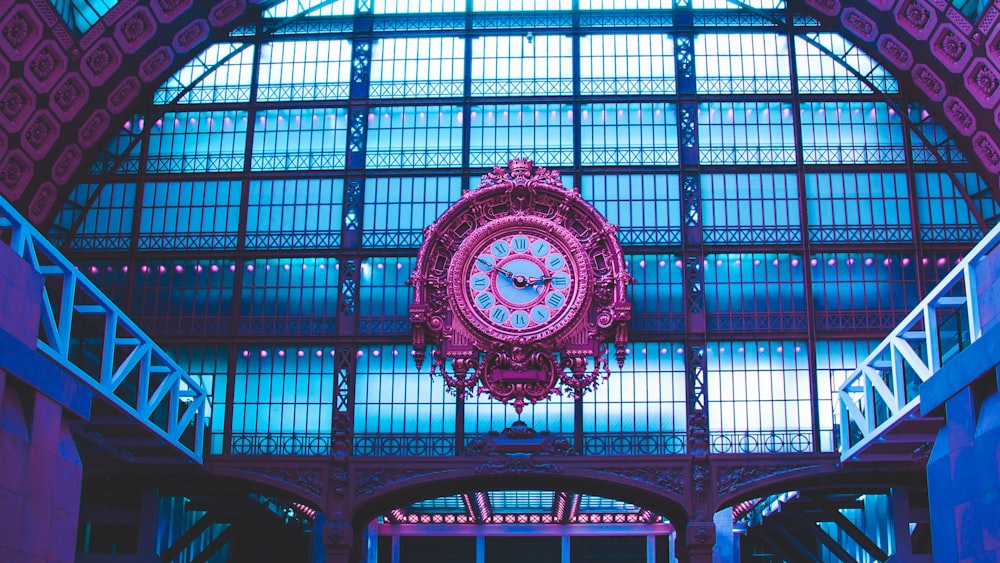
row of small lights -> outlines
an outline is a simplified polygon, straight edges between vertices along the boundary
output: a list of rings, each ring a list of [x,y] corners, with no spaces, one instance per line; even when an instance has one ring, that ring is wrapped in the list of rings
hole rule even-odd
[[[242,352],[243,357],[247,358],[258,355],[262,358],[269,357],[272,353],[279,357],[295,356],[301,358],[310,354],[302,349],[290,351],[280,349],[276,351],[264,349],[253,351],[245,348]],[[660,355],[667,355],[674,351],[677,355],[684,355],[685,347],[680,346],[675,349],[663,347],[659,349]],[[770,347],[764,346],[757,346],[757,353],[766,353]],[[370,351],[371,356],[378,357],[382,356],[382,351],[376,349]],[[747,346],[738,346],[735,351],[741,354],[747,351]],[[312,354],[320,358],[325,355],[323,350],[315,350]],[[773,349],[778,353],[784,353],[785,345],[780,345]],[[641,355],[648,355],[649,349],[645,347],[638,350]],[[802,353],[802,347],[797,345],[793,347],[795,353]],[[394,349],[390,352],[393,357],[399,356],[400,350]],[[725,354],[729,350],[723,346],[718,349],[719,353]],[[366,352],[359,349],[356,353],[357,357],[365,356]],[[714,348],[708,347],[705,351],[710,354],[715,353]],[[325,353],[332,357],[336,355],[333,349]],[[625,352],[630,355],[634,352],[629,346]],[[404,352],[414,356],[414,350]],[[653,354],[657,351],[653,348]],[[749,348],[753,352],[753,347]]]
[[[138,268],[141,273],[157,273],[164,274],[170,271],[182,274],[185,270],[185,266],[178,264],[171,267],[164,265],[155,266],[143,265]],[[197,273],[201,273],[206,270],[212,273],[218,273],[226,267],[214,264],[207,266],[196,264],[189,269]],[[89,266],[89,273],[96,275],[102,270],[97,266]],[[245,267],[246,271],[252,272],[259,268],[253,264],[247,264]],[[380,262],[375,265],[376,270],[384,270],[386,265]],[[283,264],[282,269],[289,272],[292,268],[291,264]],[[227,269],[233,273],[236,269],[236,264],[229,264]],[[363,271],[370,270],[371,266],[365,262],[361,267]],[[401,271],[404,267],[402,263],[396,263],[396,269]],[[116,269],[111,266],[106,266],[104,271],[111,272]],[[263,269],[268,272],[272,269],[272,265],[266,264]],[[309,264],[301,264],[301,270],[309,270]],[[324,270],[328,267],[324,264],[318,264],[317,269]],[[127,265],[123,265],[120,270],[127,273],[129,269]],[[339,263],[335,263],[332,268],[339,271]]]
[[[346,120],[346,115],[327,114],[328,119],[333,122]],[[216,117],[206,117],[205,122],[210,130],[215,126]],[[226,115],[222,120],[224,128],[232,125],[232,118]],[[199,125],[199,119],[195,117],[189,117],[186,122],[192,126]],[[173,123],[175,128],[179,128],[183,121],[179,118],[174,118]],[[368,118],[369,123],[375,123],[377,116],[373,113],[369,113]],[[163,119],[157,119],[153,125],[157,128],[163,128]],[[462,112],[455,112],[456,123],[462,123]],[[267,124],[268,118],[262,114],[258,119],[261,124]],[[784,117],[790,117],[790,109],[786,107],[781,111]],[[427,112],[420,111],[417,115],[419,119],[426,120]],[[732,108],[725,109],[726,115],[732,117],[736,111]],[[487,119],[495,119],[495,112],[489,110],[486,114]],[[321,119],[321,115],[311,114],[311,121],[316,122]],[[297,123],[302,122],[302,116],[297,114],[291,118]],[[140,118],[137,123],[140,130],[144,129],[145,121]],[[745,111],[747,115],[752,115],[757,109],[748,107]],[[278,115],[275,119],[280,124],[287,119],[282,115]],[[558,110],[549,110],[549,115],[554,118],[558,116]],[[582,113],[583,119],[587,119],[591,111],[584,109]],[[606,119],[608,111],[604,109],[600,111],[601,119]],[[131,129],[132,121],[125,121],[123,129]],[[873,120],[877,114],[874,107],[868,112]],[[508,118],[511,112],[505,110],[499,113],[504,118]],[[572,119],[574,110],[570,109],[565,111],[567,117]],[[382,118],[389,121],[393,115],[383,112]],[[759,112],[763,115],[769,114],[770,108],[765,107]],[[654,116],[660,116],[662,112],[661,108],[653,111]],[[640,117],[643,112],[641,107],[635,110],[635,114]],[[708,114],[713,115],[718,111],[715,107],[711,107]],[[471,118],[475,120],[479,114],[475,111],[471,111]],[[626,112],[622,109],[618,109],[617,116],[624,116]],[[445,116],[443,111],[438,111],[438,118],[442,120]],[[400,116],[401,121],[406,121],[407,114],[403,112]],[[540,117],[542,111],[534,110],[534,117]],[[860,114],[860,108],[854,108],[852,113],[856,115]],[[517,110],[518,117],[523,117],[524,110]],[[825,113],[825,108],[821,107],[816,111],[821,114]],[[242,115],[240,121],[244,122],[248,120],[247,115]],[[896,113],[890,107],[887,113],[891,116]],[[838,116],[842,113],[842,107],[835,110]],[[800,108],[800,113],[807,114],[806,108]],[[699,116],[703,111],[700,107],[698,111]]]
[[[243,357],[249,357],[252,355],[258,355],[263,358],[270,356],[273,352],[277,357],[295,356],[301,358],[307,356],[308,352],[301,349],[288,351],[281,349],[274,351],[270,351],[266,349],[260,349],[258,353],[247,349],[241,351]],[[377,349],[370,352],[373,357],[380,357],[383,353]],[[324,351],[319,349],[312,353],[317,357],[324,357]],[[399,350],[393,348],[391,355],[395,357],[399,355]],[[359,350],[356,353],[357,357],[361,357],[365,355],[365,351]],[[330,350],[326,353],[332,357],[336,355],[335,350]],[[413,355],[414,353],[411,349],[408,354]]]
[[[878,260],[872,257],[862,259],[849,258],[844,261],[848,266],[852,266],[860,260],[866,266],[873,266]],[[935,262],[938,267],[948,266],[948,258],[940,257]],[[839,261],[835,258],[830,258],[825,261],[826,265],[831,267],[836,266]],[[894,262],[894,258],[885,258],[880,261],[885,266],[891,266]],[[744,259],[737,258],[728,263],[732,266],[741,266]],[[901,260],[903,267],[911,265],[912,260],[904,256]],[[793,257],[790,261],[791,266],[797,267],[801,264],[801,260]],[[727,261],[720,259],[715,259],[715,267],[723,267]],[[812,258],[809,263],[813,267],[817,267],[821,262],[816,258]],[[644,258],[637,263],[640,268],[647,268],[647,262]],[[679,259],[674,261],[674,267],[683,268],[683,261]],[[753,266],[760,266],[765,262],[760,259],[753,259]],[[656,263],[661,268],[667,266],[667,261],[661,259]],[[774,266],[781,265],[781,259],[775,258],[770,263]],[[931,264],[931,258],[922,258],[922,264],[926,266]],[[706,258],[703,263],[707,267],[711,262]],[[954,262],[956,265],[961,262],[961,258],[956,258]]]
[[[185,265],[177,264],[171,267],[164,265],[155,266],[141,265],[138,270],[143,274],[156,273],[165,274],[169,271],[180,273],[184,273],[186,269]],[[212,273],[218,273],[227,267],[216,264],[204,266],[199,263],[188,267],[196,273],[201,273],[207,270]],[[934,263],[939,267],[944,267],[948,265],[948,258],[940,257]],[[873,266],[876,262],[876,258],[868,257],[861,261],[866,266]],[[89,272],[93,275],[100,274],[101,268],[97,266],[89,266]],[[825,261],[826,265],[830,267],[836,266],[839,261],[835,258],[831,258]],[[891,258],[886,258],[880,261],[886,267],[891,266],[895,260]],[[743,259],[736,259],[729,262],[730,266],[739,266],[743,264]],[[793,257],[790,261],[791,266],[798,267],[801,263],[800,259]],[[259,268],[253,264],[246,264],[245,269],[250,273]],[[720,259],[715,259],[715,267],[723,267],[727,262]],[[901,259],[901,264],[905,267],[911,264],[911,259],[905,257]],[[361,266],[363,273],[371,270],[372,266],[364,262]],[[857,263],[858,259],[848,258],[845,262],[849,267]],[[644,259],[638,262],[638,268],[647,268],[648,262]],[[378,270],[386,269],[386,264],[379,262],[373,267]],[[656,264],[660,267],[667,267],[668,261],[660,259]],[[760,266],[765,262],[760,259],[753,259],[753,266]],[[815,258],[810,260],[811,267],[817,267],[820,261]],[[770,263],[774,266],[779,266],[782,261],[776,257]],[[673,262],[675,267],[682,268],[684,263],[679,259]],[[280,267],[287,272],[292,269],[292,265],[287,263]],[[922,264],[926,266],[931,264],[931,258],[922,258]],[[395,270],[401,270],[405,267],[400,261],[395,264]],[[227,269],[231,272],[235,272],[236,264],[229,264]],[[105,266],[104,271],[113,272],[116,268],[112,266]],[[309,264],[301,264],[301,271],[309,270]],[[320,270],[324,270],[328,267],[322,263],[315,267]],[[122,265],[121,271],[127,273],[129,269],[129,265]],[[267,272],[273,268],[269,263],[262,268]],[[955,258],[954,265],[960,263],[962,258]],[[339,263],[335,263],[332,268],[339,270]],[[705,258],[704,265],[708,266],[711,262]]]

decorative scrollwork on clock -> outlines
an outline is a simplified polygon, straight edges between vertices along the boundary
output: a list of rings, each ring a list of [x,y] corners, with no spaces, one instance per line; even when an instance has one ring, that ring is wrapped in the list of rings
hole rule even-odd
[[[433,347],[431,373],[440,373],[452,391],[463,396],[477,391],[514,406],[519,414],[528,400],[533,403],[566,392],[579,397],[609,375],[606,341],[614,341],[619,367],[624,363],[630,307],[625,286],[631,281],[616,234],[617,230],[574,190],[563,188],[558,172],[537,168],[528,159],[513,159],[507,171],[498,166],[483,177],[478,189],[467,192],[427,229],[411,281],[415,291],[409,317],[413,326],[413,353],[419,368],[427,357],[427,346]]]

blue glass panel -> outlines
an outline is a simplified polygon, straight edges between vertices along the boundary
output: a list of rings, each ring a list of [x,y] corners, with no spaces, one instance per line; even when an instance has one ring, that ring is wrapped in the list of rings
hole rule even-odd
[[[554,491],[507,490],[505,491],[489,491],[490,506],[494,512],[499,514],[551,513],[553,504]]]
[[[365,190],[363,245],[374,247],[417,247],[423,242],[423,230],[442,214],[452,203],[458,200],[461,194],[461,177],[404,177],[400,178],[371,178],[366,181]]]
[[[641,508],[632,504],[617,500],[588,495],[581,495],[579,507],[581,512],[602,513],[631,513],[638,512]]]
[[[117,4],[119,0],[48,0],[52,5],[63,21],[71,30],[82,36],[92,27],[112,8]]]
[[[551,399],[533,404],[526,404],[520,416],[516,413],[513,406],[506,405],[483,394],[467,398],[465,402],[465,430],[467,441],[486,435],[491,431],[501,432],[512,425],[515,421],[522,420],[531,428],[537,431],[548,431],[572,442],[573,438],[575,403],[571,395],[555,395]]]
[[[580,10],[606,10],[629,9],[668,9],[673,7],[673,0],[580,0]]]
[[[644,103],[640,104],[585,104],[581,110],[581,159],[584,165],[664,165],[677,164],[679,158],[677,136],[677,117],[676,108],[673,104]]]
[[[780,103],[746,102],[699,103],[698,123],[700,158],[701,164],[794,164],[796,160],[794,130],[790,104]]]
[[[119,307],[126,313],[130,315],[131,293],[129,289],[128,278],[129,265],[125,261],[87,260],[79,260],[75,262],[78,269]]]
[[[712,94],[791,93],[791,77],[786,36],[769,33],[729,33],[719,34],[697,34],[694,45],[698,92]]]
[[[921,240],[928,242],[953,241],[959,240],[975,242],[982,238],[983,234],[966,202],[963,198],[949,175],[939,172],[920,172],[915,174],[915,183]],[[956,173],[969,192],[976,193],[985,191],[985,185],[979,176],[971,172]],[[989,200],[983,204],[988,206],[986,216],[995,216],[995,205],[991,198],[979,198]]]
[[[783,8],[785,3],[784,0],[751,0],[741,1],[738,3],[727,0],[691,0],[690,4],[695,10],[706,9],[719,9],[742,10],[744,5],[754,8],[764,10],[774,10]]]
[[[397,13],[416,14],[424,14],[465,11],[465,0],[374,0],[373,13],[380,14],[393,14]]]
[[[588,201],[608,220],[619,227],[618,238],[622,245],[650,245],[679,244],[681,235],[679,179],[676,175],[630,175],[610,176],[583,176],[581,194]]]
[[[407,508],[407,512],[414,513],[447,514],[462,514],[466,513],[466,509],[462,494],[453,496],[443,497],[421,501],[413,504]]]
[[[514,36],[491,36],[474,38],[472,45],[472,69],[471,80],[473,96],[525,95],[569,95],[573,93],[572,76],[572,43],[569,37],[562,35],[535,35],[530,38],[518,35]]]
[[[237,356],[235,367],[232,442],[232,453],[239,455],[329,455],[333,416],[335,412],[334,401],[337,394],[334,350],[317,346],[289,347],[246,347]]]
[[[812,431],[809,360],[805,341],[759,341],[709,342],[708,355],[708,387],[711,391],[708,404],[711,448],[712,453],[808,452],[813,450]]]
[[[389,335],[394,334],[410,334],[411,328],[408,317],[408,308],[411,301],[413,291],[407,284],[416,262],[415,257],[405,257],[389,258],[377,257],[363,260],[361,267],[361,282],[359,296],[358,329],[361,334]]]
[[[842,93],[870,93],[871,89],[847,68],[853,69],[873,83],[878,91],[886,93],[898,93],[898,84],[888,71],[842,36],[831,33],[814,33],[809,36],[821,46],[843,61],[845,66],[816,46],[800,37],[795,37],[796,65],[800,93],[821,93],[825,94]]]
[[[880,102],[803,102],[801,107],[803,146],[803,158],[806,163],[855,164],[904,163],[907,156],[903,138],[903,128],[899,117],[887,104]]]
[[[372,108],[368,118],[368,142],[366,152],[366,165],[371,168],[411,168],[460,167],[462,162],[462,110],[460,106],[419,106],[415,107],[398,107]]]
[[[369,98],[417,98],[462,96],[464,86],[464,65],[465,39],[457,37],[392,37],[380,39],[372,47],[371,76]]]
[[[228,349],[222,347],[187,346],[165,347],[165,349],[184,371],[190,375],[208,391],[209,403],[207,414],[210,420],[210,443],[207,449],[214,454],[221,454],[223,449],[225,414],[228,407],[227,398]]]
[[[520,12],[542,10],[569,10],[572,6],[571,0],[473,0],[472,4],[474,12]]]
[[[334,334],[336,330],[338,275],[339,265],[336,260],[325,258],[269,258],[252,260],[245,264],[242,278],[241,319],[239,330],[241,334],[260,336],[292,335],[327,336]]]
[[[258,180],[251,181],[248,196],[248,209],[246,249],[321,249],[336,248],[340,246],[343,209],[343,180],[324,178],[320,179]]]
[[[138,248],[143,249],[236,249],[241,193],[240,181],[187,181],[182,182],[162,182],[146,184],[143,191],[143,205],[139,228]]]
[[[67,239],[66,232],[83,212],[78,206],[84,205],[97,192],[94,202],[86,213],[76,235],[69,247],[73,250],[125,250],[129,248],[134,212],[134,204],[136,185],[132,183],[112,183],[104,185],[96,184],[81,184],[75,187],[70,197],[71,206],[64,207],[55,220],[55,225],[62,228],[53,230],[58,234],[49,237],[55,244],[60,245]]]
[[[809,223],[809,237],[812,242],[879,242],[912,240],[911,214],[905,173],[843,173],[805,174],[805,186]]]
[[[348,98],[351,67],[351,45],[349,41],[325,39],[265,43],[261,48],[261,64],[257,97],[258,101],[305,100],[329,100],[344,99]]]
[[[793,243],[801,241],[800,210],[796,177],[790,174],[749,174],[701,175],[703,230],[703,235],[705,243],[722,244],[756,244]]]
[[[246,144],[247,116],[246,111],[205,111],[168,113],[154,123],[151,129],[146,170],[152,173],[183,172],[234,172],[243,170]]]
[[[916,267],[911,256],[873,252],[864,253],[860,252],[854,254],[840,253],[816,253],[811,260],[812,289],[816,313],[815,324],[822,331],[869,330],[889,331],[917,304],[921,295],[916,283]]]
[[[723,332],[794,331],[807,329],[805,291],[803,273],[804,267],[800,257],[786,254],[761,253],[757,254],[707,254],[704,267],[708,329]]]
[[[675,92],[675,70],[673,37],[665,34],[616,34],[612,35],[591,35],[580,37],[581,61],[581,94],[586,95],[629,94],[667,94]]]
[[[362,347],[358,353],[354,408],[354,453],[358,455],[453,455],[455,451],[455,398],[447,393],[442,377],[428,377],[429,366],[425,364],[423,370],[418,370],[411,356],[409,345],[377,345]]]
[[[252,80],[254,52],[254,47],[241,44],[222,43],[211,45],[166,81],[154,94],[154,104],[226,103],[245,102],[250,101],[250,87]],[[233,56],[224,63],[220,62],[231,55]],[[209,70],[220,64],[214,71]]]
[[[925,294],[931,291],[946,276],[950,273],[953,268],[959,264],[966,254],[960,250],[939,250],[924,252],[924,257],[921,262],[921,269],[923,277],[924,287]]]
[[[470,165],[476,167],[491,168],[498,163],[505,163],[514,158],[524,157],[533,160],[536,165],[548,167],[569,166],[573,163],[572,105],[539,105],[519,104],[506,105],[472,106],[471,115]]]
[[[836,426],[839,422],[839,415],[834,411],[838,407],[837,390],[847,377],[869,354],[878,342],[871,340],[824,340],[816,342],[817,401],[818,399],[819,426],[821,433],[821,451],[834,451],[839,437],[836,433]]]
[[[347,143],[347,110],[343,108],[315,108],[311,109],[283,109],[258,111],[250,166],[255,170],[327,170],[344,168]]]
[[[682,333],[684,320],[683,289],[683,273],[681,261],[676,255],[666,254],[659,255],[647,254],[645,255],[627,255],[626,259],[629,270],[636,283],[629,284],[629,292],[632,305],[632,320],[629,328],[636,333]]]
[[[94,159],[89,168],[89,173],[96,175],[116,173],[117,174],[137,174],[140,169],[140,136],[145,127],[146,119],[140,115],[135,115],[125,121],[112,139],[99,153]]]
[[[660,455],[685,453],[686,449],[686,414],[684,349],[682,344],[665,342],[632,342],[629,347],[624,366],[620,369],[615,365],[609,378],[593,392],[583,397],[584,452],[593,455]]]
[[[959,148],[952,134],[934,120],[926,109],[918,104],[910,104],[907,109],[910,123],[926,140],[920,138],[916,131],[910,130],[912,149],[911,158],[913,162],[937,164],[942,160],[949,163],[967,163],[968,159]]]
[[[235,281],[236,264],[221,260],[186,260],[166,261],[157,260],[141,263],[136,269],[129,313],[141,327],[155,337],[159,336],[226,335],[231,334],[233,289]]]
[[[287,0],[269,9],[265,14],[266,17],[277,18],[288,18],[308,11],[308,16],[325,16],[350,15],[354,13],[355,4],[355,0],[342,0],[331,2],[326,2],[326,0]],[[327,4],[321,8],[313,9],[316,6],[324,2]]]

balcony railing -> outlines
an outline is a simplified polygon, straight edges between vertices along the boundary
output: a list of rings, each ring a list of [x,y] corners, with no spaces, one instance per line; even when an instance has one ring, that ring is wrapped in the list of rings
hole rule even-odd
[[[0,198],[0,241],[6,243],[43,278],[44,284],[37,350],[92,388],[108,402],[117,406],[154,434],[195,462],[201,463],[208,405],[206,390],[188,374],[43,236],[6,201]]]
[[[920,386],[964,349],[981,337],[984,324],[992,319],[982,319],[978,298],[985,286],[995,282],[990,275],[977,276],[977,268],[989,265],[1000,256],[991,256],[1000,242],[999,224],[921,301],[847,378],[838,390],[838,410],[842,460],[850,459],[903,420],[919,417]]]

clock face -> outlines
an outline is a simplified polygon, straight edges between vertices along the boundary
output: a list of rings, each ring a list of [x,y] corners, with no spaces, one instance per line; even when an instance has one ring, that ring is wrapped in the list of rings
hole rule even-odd
[[[460,309],[473,324],[494,334],[543,336],[565,325],[573,319],[585,296],[583,281],[587,278],[585,261],[581,260],[582,252],[566,239],[565,234],[533,225],[526,224],[500,229],[480,228],[480,236],[472,236],[455,257],[460,270],[456,282],[462,284]]]

